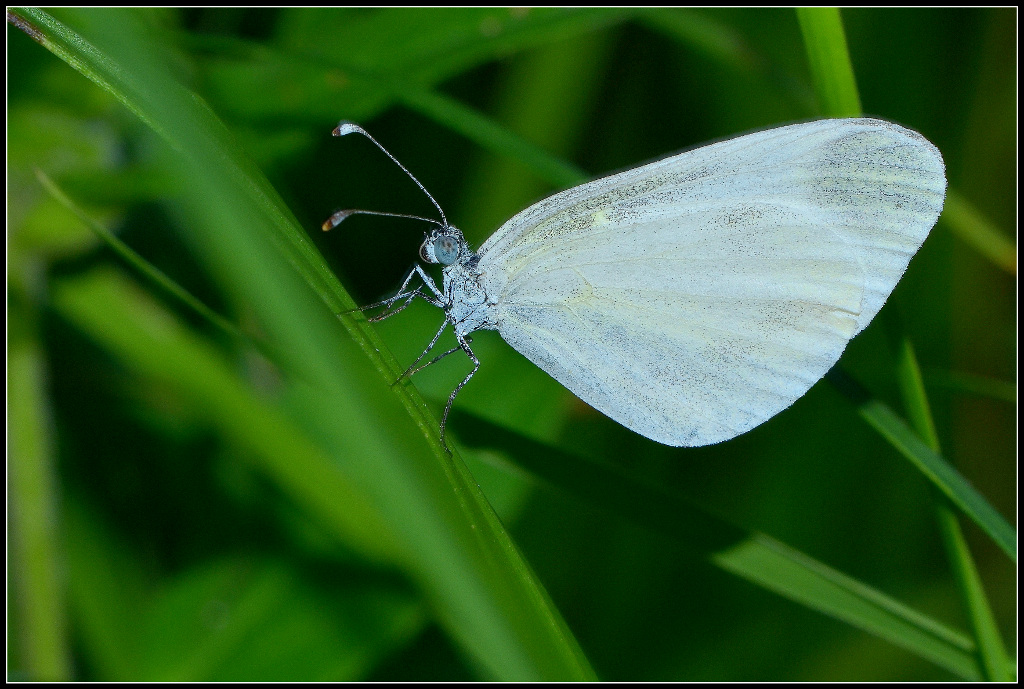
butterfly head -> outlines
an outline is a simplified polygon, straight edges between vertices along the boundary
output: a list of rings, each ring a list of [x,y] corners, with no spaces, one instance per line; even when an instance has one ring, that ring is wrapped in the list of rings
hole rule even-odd
[[[447,266],[455,263],[470,253],[469,247],[459,229],[446,225],[438,228],[428,233],[420,248],[419,253],[422,260],[427,263]]]

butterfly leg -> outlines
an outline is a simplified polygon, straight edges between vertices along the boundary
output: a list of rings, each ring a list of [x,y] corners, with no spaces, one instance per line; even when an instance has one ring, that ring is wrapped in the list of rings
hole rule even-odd
[[[452,392],[447,402],[440,426],[440,438],[442,445],[448,454],[451,454],[451,450],[449,449],[445,440],[445,432],[446,422],[456,396],[475,374],[481,365],[479,361],[469,346],[471,339],[467,336],[463,336],[456,333],[456,337],[460,345],[438,358],[441,358],[459,349],[463,350],[474,364],[473,368],[469,373],[456,387]]]
[[[434,358],[434,359],[422,366],[417,367],[417,365],[434,347],[448,325],[447,319],[424,350],[412,363],[400,377],[393,383],[396,384],[405,378],[409,377],[418,371],[436,362],[457,350],[458,347]]]
[[[383,320],[404,310],[417,295],[434,306],[444,309],[443,295],[429,275],[417,264],[409,271],[397,293],[393,296],[387,299],[355,309],[355,311],[364,311],[383,306],[385,310],[381,313],[368,318],[371,323]],[[421,286],[408,290],[409,283],[418,274],[425,285],[433,292],[433,296],[421,291]],[[392,309],[393,304],[405,300],[399,307]]]

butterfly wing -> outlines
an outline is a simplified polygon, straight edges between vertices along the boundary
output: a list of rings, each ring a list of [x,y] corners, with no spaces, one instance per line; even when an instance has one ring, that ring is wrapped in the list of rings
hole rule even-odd
[[[838,360],[850,338],[861,331],[882,306],[939,215],[945,194],[944,166],[938,150],[917,133],[881,120],[824,120],[778,128],[711,145],[563,191],[515,215],[479,249],[483,285],[496,305],[498,329],[505,340],[586,402],[638,433],[671,446],[698,446],[724,441],[759,425],[800,398]]]

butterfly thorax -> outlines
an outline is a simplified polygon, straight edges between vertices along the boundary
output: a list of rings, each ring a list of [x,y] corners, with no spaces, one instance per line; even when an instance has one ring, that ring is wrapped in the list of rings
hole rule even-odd
[[[469,253],[443,269],[443,292],[445,296],[445,308],[446,316],[458,335],[464,335],[479,329],[497,329],[496,306],[495,300],[488,294],[482,283],[482,274],[479,268],[479,256],[474,253]]]

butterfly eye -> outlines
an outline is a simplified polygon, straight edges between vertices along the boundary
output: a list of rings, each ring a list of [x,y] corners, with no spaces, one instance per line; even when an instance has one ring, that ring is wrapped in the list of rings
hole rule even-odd
[[[436,239],[433,246],[433,253],[436,258],[436,261],[444,265],[450,265],[456,262],[459,256],[459,247],[457,239],[451,236],[441,236]]]

